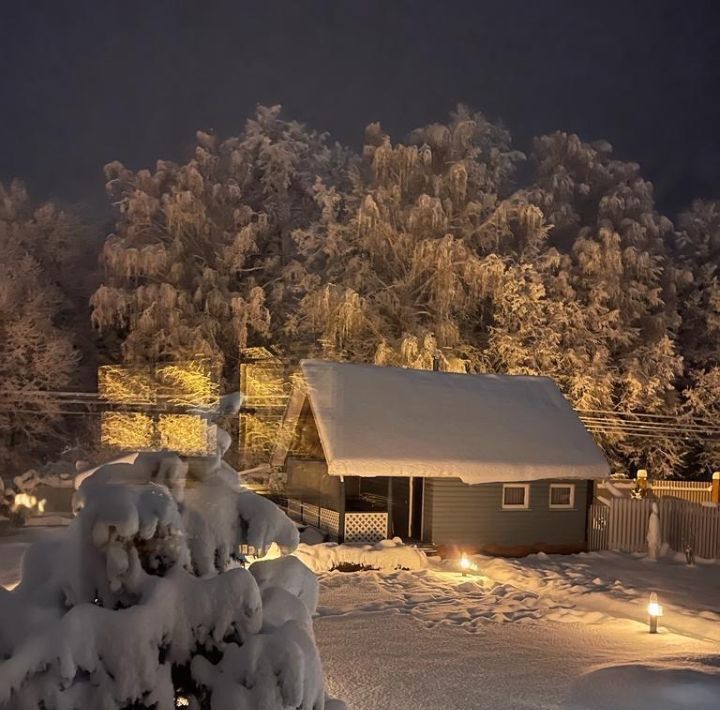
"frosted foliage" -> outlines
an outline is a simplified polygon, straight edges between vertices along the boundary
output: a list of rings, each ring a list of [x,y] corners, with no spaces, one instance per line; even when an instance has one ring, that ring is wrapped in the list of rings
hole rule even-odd
[[[64,710],[139,708],[172,709],[181,695],[193,708],[342,709],[345,705],[325,698],[323,673],[314,640],[311,617],[317,605],[318,590],[316,576],[294,557],[282,557],[245,569],[232,562],[240,544],[251,544],[261,551],[273,545],[291,552],[298,544],[296,527],[273,503],[237,486],[237,473],[217,460],[198,481],[183,460],[168,452],[136,455],[134,462],[101,466],[81,483],[75,501],[77,516],[61,537],[30,546],[24,558],[22,582],[12,591],[0,591],[0,708]]]
[[[578,409],[635,410],[666,415],[678,411],[677,388],[684,364],[674,336],[679,323],[675,272],[669,260],[673,225],[655,211],[651,186],[640,177],[638,166],[613,159],[609,145],[588,145],[572,134],[554,134],[535,141],[535,172],[528,187],[512,192],[513,165],[524,156],[512,151],[508,132],[461,106],[446,126],[435,124],[413,132],[409,145],[394,144],[377,123],[368,127],[361,165],[343,195],[325,189],[320,193],[326,205],[332,193],[332,208],[323,211],[319,225],[294,233],[309,288],[289,324],[310,351],[332,358],[429,369],[436,361],[442,370],[550,375]],[[618,430],[599,437],[616,465],[646,465],[656,476],[671,473],[682,461],[682,449],[677,440],[633,439]]]
[[[75,252],[71,242],[81,232],[72,217],[48,204],[37,206],[31,202],[22,184],[16,181],[7,186],[0,183],[0,355],[0,380],[7,396],[17,392],[64,389],[75,375],[79,357],[74,347],[72,332],[67,326],[68,315],[64,314],[65,326],[58,326],[69,299],[65,291]],[[58,402],[44,398],[22,396],[18,401],[9,400],[11,406],[0,412],[0,463],[13,462],[20,452],[37,449],[50,443],[61,422]],[[76,293],[82,287],[82,278],[77,277],[73,284]]]
[[[224,569],[230,561],[230,557],[239,545],[251,545],[262,555],[274,541],[283,549],[292,550],[298,545],[299,537],[296,527],[272,502],[249,491],[235,489],[220,477],[213,477],[202,484],[187,490],[184,517],[188,543],[196,572],[201,575]]]
[[[259,107],[255,118],[248,121],[240,136],[223,140],[199,131],[194,155],[184,166],[159,160],[154,171],[144,170],[134,173],[116,161],[106,166],[107,188],[119,210],[114,233],[108,237],[103,251],[104,281],[92,297],[93,323],[103,333],[122,332],[120,354],[129,361],[145,361],[165,356],[184,357],[208,356],[229,366],[236,362],[240,350],[250,339],[279,333],[282,322],[270,319],[293,295],[280,278],[284,270],[291,270],[297,251],[291,236],[294,230],[314,222],[320,212],[314,194],[316,180],[329,176],[346,160],[340,152],[328,149],[324,136],[280,118],[280,107]]]
[[[655,208],[652,185],[643,178],[638,165],[616,159],[608,142],[586,143],[577,135],[559,132],[536,138],[523,185],[516,184],[516,166],[526,157],[514,149],[508,130],[461,105],[445,124],[432,124],[413,131],[405,143],[395,143],[377,122],[367,127],[361,155],[330,147],[325,137],[281,117],[278,108],[261,107],[236,138],[222,139],[199,132],[194,156],[183,165],[159,161],[154,170],[132,172],[116,162],[107,166],[108,188],[118,209],[115,229],[104,247],[105,278],[93,297],[93,318],[113,355],[136,361],[204,355],[224,362],[226,379],[235,382],[238,347],[264,345],[289,358],[315,357],[429,369],[436,363],[442,370],[552,376],[576,408],[603,412],[616,410],[713,421],[719,412],[717,336],[720,332],[720,296],[716,265],[720,256],[720,210],[714,202],[698,202],[674,225]],[[651,437],[634,437],[616,426],[595,434],[618,471],[643,467],[663,477],[716,461],[720,451],[713,440],[684,441],[658,428]]]

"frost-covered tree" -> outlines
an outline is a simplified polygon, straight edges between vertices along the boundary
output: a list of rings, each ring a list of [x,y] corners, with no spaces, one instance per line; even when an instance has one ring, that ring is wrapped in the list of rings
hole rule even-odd
[[[168,710],[177,707],[220,710],[316,710],[345,708],[341,702],[326,699],[323,675],[310,621],[317,604],[318,590],[316,576],[294,556],[255,562],[249,570],[234,562],[242,545],[253,546],[260,555],[273,546],[287,552],[298,546],[297,528],[272,502],[237,486],[237,475],[218,457],[201,464],[196,460],[190,465],[172,453],[139,454],[133,463],[107,464],[83,481],[75,497],[76,519],[57,539],[32,545],[24,557],[21,583],[12,591],[0,590],[0,707],[16,710],[84,710],[88,708]]]
[[[654,210],[651,186],[640,177],[637,166],[612,160],[607,146],[588,146],[574,136],[558,134],[538,140],[535,151],[536,174],[530,187],[513,192],[513,166],[522,156],[513,150],[507,131],[460,106],[447,126],[434,125],[412,132],[408,145],[393,144],[376,123],[368,128],[362,162],[352,170],[352,190],[346,194],[319,184],[315,193],[323,212],[318,223],[295,234],[306,275],[307,294],[287,326],[289,332],[326,356],[430,368],[435,357],[447,369],[552,375],[578,409],[635,410],[667,414],[676,411],[675,380],[682,364],[674,342],[679,321],[674,290],[676,273],[668,260],[666,243],[673,233],[673,225]],[[666,473],[679,463],[680,452],[673,440],[648,442],[613,433],[602,440],[617,460],[652,467],[655,473]]]
[[[227,377],[236,377],[239,351],[249,343],[275,342],[281,339],[284,309],[292,302],[296,252],[291,233],[313,221],[319,212],[313,193],[318,177],[331,182],[345,156],[327,145],[325,137],[279,117],[279,107],[259,108],[256,118],[248,121],[241,135],[223,140],[199,131],[193,158],[183,165],[159,160],[154,170],[131,171],[115,161],[106,167],[107,189],[119,214],[114,233],[108,237],[103,252],[104,282],[92,297],[93,323],[101,330],[111,357],[129,362],[145,362],[203,356],[224,364]]]
[[[27,451],[36,456],[47,448],[62,419],[54,399],[37,396],[38,391],[63,389],[76,379],[79,358],[73,326],[76,322],[73,311],[73,294],[69,286],[71,271],[78,253],[78,238],[86,236],[86,229],[77,218],[47,203],[39,206],[32,203],[21,183],[15,181],[8,188],[0,184],[0,351],[0,388],[4,393],[0,413],[0,460],[27,463]]]
[[[679,417],[701,400],[681,394],[690,385],[687,362],[707,357],[689,336],[712,311],[711,292],[704,284],[690,294],[690,273],[696,284],[715,276],[671,249],[677,237],[672,223],[655,210],[651,184],[642,178],[637,165],[615,159],[608,143],[586,144],[576,136],[558,132],[536,140],[526,184],[516,185],[515,167],[525,157],[513,149],[509,131],[461,105],[446,124],[433,124],[412,132],[404,143],[393,142],[377,123],[367,127],[361,156],[328,147],[325,137],[281,119],[276,109],[261,109],[239,137],[222,142],[201,133],[195,157],[184,166],[161,162],[155,172],[131,173],[115,163],[107,169],[121,215],[104,251],[105,283],[93,297],[94,319],[116,357],[137,361],[204,355],[223,359],[228,377],[236,377],[237,350],[247,344],[274,345],[277,352],[292,357],[315,355],[338,359],[451,370],[539,374],[553,377],[576,408],[598,413],[620,411]],[[632,437],[612,425],[599,438],[619,468],[643,466],[660,476],[680,471],[685,444],[656,428],[652,437]],[[682,325],[678,303],[689,298]],[[698,356],[684,354],[695,346]]]
[[[679,294],[682,319],[679,338],[685,364],[683,382],[685,392],[687,413],[702,420],[705,427],[715,426],[720,414],[720,202],[696,201],[689,211],[680,216],[677,249],[677,260],[681,273]],[[693,452],[699,465],[717,468],[720,464],[720,442],[712,440],[699,440]]]
[[[570,395],[575,404],[588,409],[634,411],[666,415],[679,413],[680,402],[676,388],[683,362],[674,339],[680,324],[676,294],[678,274],[669,252],[674,236],[673,224],[655,210],[651,184],[641,177],[638,165],[615,160],[607,143],[585,144],[575,135],[557,133],[537,139],[533,157],[537,172],[534,186],[527,190],[528,198],[539,206],[552,228],[549,232],[550,244],[569,256],[563,275],[583,313],[587,331],[594,334],[586,343],[576,342],[578,352],[590,345],[592,362],[600,366],[577,372],[576,391],[593,390],[592,397]],[[652,439],[616,435],[604,437],[604,444],[634,464],[646,466],[656,474],[669,474],[681,465],[682,449],[672,437]]]
[[[352,167],[351,189],[345,194],[319,183],[316,192],[322,211],[321,219],[308,230],[298,230],[295,236],[306,274],[302,282],[308,291],[295,314],[287,322],[288,333],[327,356],[430,368],[434,357],[439,357],[447,370],[481,366],[485,363],[481,339],[492,322],[492,293],[506,277],[506,254],[514,248],[532,254],[544,237],[543,224],[537,222],[537,209],[509,199],[514,162],[523,157],[510,149],[509,133],[461,106],[448,126],[432,125],[413,133],[408,145],[393,144],[377,123],[367,128],[362,162]]]

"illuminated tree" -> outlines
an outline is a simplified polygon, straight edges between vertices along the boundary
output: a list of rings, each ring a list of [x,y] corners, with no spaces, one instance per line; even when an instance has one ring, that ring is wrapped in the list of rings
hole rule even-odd
[[[54,399],[38,396],[38,391],[63,389],[75,379],[79,356],[74,345],[67,312],[71,303],[63,289],[64,281],[61,275],[73,258],[73,235],[80,231],[78,221],[49,204],[33,206],[21,183],[14,182],[7,188],[0,185],[0,350],[0,387],[3,391],[3,402],[0,408],[0,459],[7,461],[13,459],[27,463],[28,455],[37,456],[49,446],[63,419]]]
[[[666,415],[678,414],[680,403],[676,388],[683,360],[675,342],[680,323],[676,292],[678,274],[669,252],[674,235],[673,224],[655,210],[651,184],[641,177],[638,165],[614,160],[608,143],[585,144],[575,135],[557,133],[537,139],[533,158],[537,170],[536,183],[527,192],[528,198],[542,209],[547,221],[554,226],[549,233],[550,244],[569,257],[562,274],[583,313],[587,332],[595,335],[578,339],[574,351],[581,352],[589,346],[593,351],[590,360],[596,366],[576,372],[580,382],[569,392],[572,401],[591,409],[637,411]],[[650,468],[655,475],[673,473],[682,463],[682,449],[673,438],[643,439],[617,435],[605,437],[606,449],[630,462]],[[595,392],[590,398],[581,393],[589,387]]]
[[[682,323],[679,335],[685,366],[683,382],[685,387],[686,411],[693,416],[703,418],[705,426],[714,426],[720,415],[720,202],[695,201],[690,210],[680,216],[677,249],[677,259],[681,269],[680,296]],[[694,453],[699,465],[717,469],[720,465],[720,442],[710,440],[698,442]]]
[[[248,121],[240,136],[222,141],[199,131],[193,158],[183,165],[158,160],[155,170],[132,172],[116,162],[106,166],[107,187],[119,214],[114,234],[108,237],[103,251],[104,281],[92,298],[94,324],[101,331],[111,358],[137,363],[205,357],[223,364],[227,378],[236,388],[239,351],[249,343],[277,340],[286,305],[293,300],[292,274],[296,253],[291,233],[310,222],[319,211],[312,192],[318,175],[330,178],[341,157],[326,145],[325,137],[279,117],[279,107],[259,108],[255,119]]]

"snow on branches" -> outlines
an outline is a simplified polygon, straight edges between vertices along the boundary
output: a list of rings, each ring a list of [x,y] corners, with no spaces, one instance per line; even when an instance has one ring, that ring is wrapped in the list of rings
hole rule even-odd
[[[326,701],[323,675],[310,620],[317,607],[317,582],[313,573],[292,556],[255,562],[248,571],[235,562],[239,545],[251,545],[261,552],[274,544],[289,552],[299,544],[296,527],[273,503],[237,486],[235,472],[217,459],[198,481],[179,457],[166,453],[138,455],[133,462],[103,465],[81,483],[74,502],[78,514],[61,539],[32,545],[23,562],[23,579],[14,591],[0,590],[0,701],[1,708],[65,710],[88,708],[174,708],[180,697],[192,708],[301,708],[308,710],[345,707],[336,701]]]

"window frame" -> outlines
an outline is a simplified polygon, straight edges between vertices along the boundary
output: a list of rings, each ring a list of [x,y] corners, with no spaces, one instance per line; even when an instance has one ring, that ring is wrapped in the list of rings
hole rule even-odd
[[[576,483],[551,483],[549,487],[548,500],[548,507],[552,510],[571,510],[575,509],[575,501]],[[557,489],[560,488],[570,488],[570,500],[569,504],[554,504],[552,501],[552,493],[553,489]]]
[[[501,506],[502,510],[528,510],[530,505],[530,483],[503,483],[501,499]],[[524,491],[524,500],[522,505],[515,504],[506,504],[505,499],[505,492],[507,488],[522,488]]]

